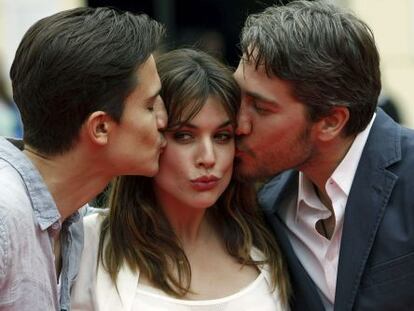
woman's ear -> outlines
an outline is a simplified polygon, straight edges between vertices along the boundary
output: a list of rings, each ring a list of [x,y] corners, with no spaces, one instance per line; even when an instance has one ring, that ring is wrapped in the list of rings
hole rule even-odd
[[[317,122],[317,136],[319,140],[327,142],[331,140],[336,138],[342,134],[344,128],[348,122],[349,118],[349,111],[347,107],[341,106],[335,106],[331,111],[329,115],[323,118]]]
[[[88,136],[90,141],[98,145],[104,146],[108,143],[109,139],[109,134],[112,128],[113,123],[113,119],[105,112],[101,111],[95,111],[90,115],[86,121],[85,127],[87,136]]]

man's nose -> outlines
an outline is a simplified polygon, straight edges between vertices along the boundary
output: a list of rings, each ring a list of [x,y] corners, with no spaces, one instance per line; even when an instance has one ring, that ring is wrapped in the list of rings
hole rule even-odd
[[[154,106],[155,113],[156,117],[157,126],[159,130],[165,129],[167,125],[168,121],[168,117],[167,112],[162,99],[160,98],[156,103]]]
[[[238,112],[236,132],[236,135],[240,136],[243,135],[249,135],[251,132],[252,127],[251,120],[244,103],[242,102],[239,112]]]

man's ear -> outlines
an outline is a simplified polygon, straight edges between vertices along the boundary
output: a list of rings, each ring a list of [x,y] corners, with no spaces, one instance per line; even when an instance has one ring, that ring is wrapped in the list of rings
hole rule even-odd
[[[87,134],[91,142],[102,146],[107,144],[109,140],[109,134],[113,126],[114,120],[106,112],[100,111],[95,111],[87,118],[85,126],[86,130],[86,134]]]
[[[341,106],[335,106],[331,111],[329,115],[323,118],[317,122],[317,135],[320,141],[324,141],[327,142],[340,136],[349,119],[349,111],[347,107]]]

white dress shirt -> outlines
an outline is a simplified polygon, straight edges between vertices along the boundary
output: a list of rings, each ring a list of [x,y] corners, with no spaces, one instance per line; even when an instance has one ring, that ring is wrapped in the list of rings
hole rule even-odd
[[[285,210],[284,218],[288,229],[288,236],[296,254],[307,272],[317,286],[326,310],[331,311],[334,306],[339,255],[345,209],[348,198],[359,161],[375,117],[375,113],[365,130],[358,134],[344,158],[327,181],[324,187],[332,203],[335,221],[335,227],[330,241],[316,230],[316,223],[322,219],[326,219],[331,216],[331,212],[320,200],[314,189],[312,182],[300,171],[299,176],[298,200],[293,202]]]

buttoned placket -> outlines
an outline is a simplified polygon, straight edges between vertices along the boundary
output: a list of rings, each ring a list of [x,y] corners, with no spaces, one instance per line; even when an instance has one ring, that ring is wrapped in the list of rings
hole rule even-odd
[[[70,267],[70,260],[69,256],[72,245],[72,235],[69,229],[70,223],[66,222],[63,225],[61,235],[61,249],[62,259],[61,282],[61,287],[60,302],[61,310],[69,310],[70,293],[70,289],[68,288],[69,282],[68,275]]]

